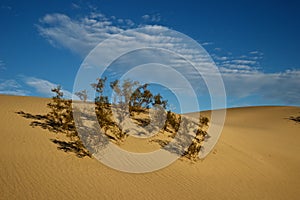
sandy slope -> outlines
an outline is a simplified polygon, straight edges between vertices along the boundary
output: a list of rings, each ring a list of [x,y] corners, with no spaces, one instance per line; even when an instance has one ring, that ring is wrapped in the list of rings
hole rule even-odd
[[[30,119],[26,119],[14,113],[21,110],[35,114],[42,114],[46,112],[46,103],[50,100],[30,97],[16,97],[0,95],[0,104],[1,122],[0,130],[0,199],[151,199],[299,199],[300,193],[300,125],[285,118],[299,114],[300,108],[290,107],[256,107],[229,109],[223,133],[213,152],[202,161],[192,164],[184,160],[179,160],[167,168],[149,174],[131,174],[119,172],[106,167],[95,159],[85,158],[78,158],[72,154],[57,150],[57,146],[49,140],[58,136],[40,128],[29,127]]]

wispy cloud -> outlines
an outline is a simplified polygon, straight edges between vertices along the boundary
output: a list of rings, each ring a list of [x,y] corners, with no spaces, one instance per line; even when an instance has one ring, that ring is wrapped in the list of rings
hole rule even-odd
[[[223,77],[223,80],[226,88],[226,92],[228,97],[237,101],[242,98],[257,96],[263,98],[266,103],[270,102],[280,104],[284,104],[299,105],[300,101],[300,88],[296,86],[300,84],[300,70],[298,69],[286,70],[282,72],[267,73],[262,70],[263,68],[260,63],[260,61],[263,57],[263,53],[258,51],[250,51],[247,55],[237,56],[229,55],[223,56],[219,56],[213,53],[213,57]]]
[[[2,82],[0,82],[0,94],[2,94],[17,95],[22,96],[29,95],[29,92],[23,89],[21,85],[15,80],[11,79],[7,79],[9,80],[2,80]]]
[[[51,82],[47,80],[34,77],[30,77],[22,75],[21,75],[19,76],[18,76],[14,79],[0,80],[0,94],[16,95],[21,96],[35,95],[39,96],[48,97],[52,97],[53,95],[52,91],[50,90],[58,86],[58,84],[54,83]],[[69,100],[72,96],[71,92],[70,92],[66,90],[62,90],[63,93],[65,98],[69,98]]]
[[[81,6],[75,3],[71,3],[71,8],[74,9],[80,9],[81,7]]]
[[[197,45],[186,45],[183,38],[173,33],[167,27],[159,25],[135,25],[131,20],[125,19],[118,19],[113,16],[107,16],[101,13],[91,13],[90,15],[77,19],[72,19],[65,14],[47,14],[41,19],[38,28],[40,34],[48,40],[52,44],[62,46],[74,52],[74,51],[84,56],[93,48],[101,42],[102,49],[106,50],[102,52],[97,51],[97,55],[101,54],[102,65],[106,67],[106,61],[108,62],[112,57],[118,53],[123,54],[125,49],[128,49],[129,43],[131,49],[138,49],[150,47],[160,49],[166,49],[193,61],[195,63],[202,63],[202,72],[211,67],[205,65],[205,63],[209,63],[209,57],[206,56],[204,51],[200,53]],[[183,72],[185,62],[183,59],[173,59],[171,64]],[[167,57],[171,55],[164,53],[161,54],[155,53],[157,62],[162,61],[171,60]],[[130,28],[134,28],[135,27],[143,27],[145,31],[137,31],[133,30],[124,34],[119,34]],[[191,71],[191,73],[187,73],[192,79],[198,75],[197,71]],[[110,38],[109,43],[102,42],[109,38]],[[131,60],[136,60],[139,58],[135,57]],[[150,16],[144,16],[144,18],[150,18]],[[148,58],[153,57],[151,54]],[[155,18],[159,18],[157,14]],[[96,55],[96,59],[100,58]],[[126,63],[131,67],[130,63]]]
[[[161,20],[161,15],[157,13],[155,14],[147,14],[142,16],[142,19],[146,22],[160,22]]]
[[[49,43],[55,46],[62,46],[74,52],[84,56],[91,50],[100,42],[108,38],[113,35],[117,34],[129,28],[131,28],[135,25],[133,21],[129,19],[119,19],[113,16],[107,17],[101,13],[94,13],[94,12],[89,15],[78,19],[72,19],[64,14],[56,13],[52,14],[48,14],[39,20],[40,23],[36,25],[41,36],[48,40]]]
[[[252,51],[250,52],[249,53],[249,54],[261,56],[263,56],[263,53],[259,51]]]
[[[211,42],[202,42],[201,44],[202,46],[206,46],[213,45],[215,43]]]
[[[245,98],[257,95],[267,100],[271,100],[280,104],[294,104],[299,105],[300,99],[300,88],[298,87],[300,83],[300,73],[297,69],[274,73],[269,73],[263,72],[260,61],[263,57],[263,53],[259,51],[251,51],[247,54],[237,56],[225,51],[219,47],[215,47],[211,55],[222,75],[226,88],[227,95],[231,98]],[[73,19],[63,14],[47,14],[42,18],[37,26],[40,34],[48,40],[51,44],[65,47],[70,50],[84,56],[100,42],[125,30],[141,26],[128,19],[119,19],[113,16],[107,16],[101,13],[93,12],[89,15],[81,18]],[[153,34],[134,32],[129,35],[118,36],[113,39],[110,44],[102,54],[103,59],[109,58],[112,53],[111,51],[120,50],[130,41],[133,46],[140,47],[149,42],[154,46],[158,48],[177,49],[179,54],[187,58],[203,64],[204,67],[207,60],[197,54],[200,53],[192,48],[177,48],[182,44],[175,38],[157,34],[153,30]],[[169,28],[153,24],[150,27],[154,30],[165,30]],[[178,67],[184,67],[181,59],[175,61]],[[153,16],[145,15],[141,18],[145,20],[152,20]],[[213,45],[213,42],[203,42],[203,46]],[[209,69],[202,71],[210,73]],[[159,14],[156,18],[160,20]],[[38,84],[31,84],[37,87]]]
[[[58,84],[53,83],[47,80],[42,79],[33,77],[24,77],[24,83],[32,87],[36,90],[36,92],[46,96],[49,97],[53,96],[53,94],[51,90],[52,89],[56,87],[57,87]],[[65,98],[72,98],[72,93],[66,90],[62,90],[63,93]]]
[[[261,67],[260,66],[260,61],[262,57],[257,58],[257,55],[262,55],[257,53],[254,54],[250,52],[248,55],[237,56],[233,56],[232,53],[228,54],[228,53],[221,55],[217,53],[213,53],[212,56],[215,62],[223,74],[234,73],[241,74],[245,73],[252,74],[258,72]]]
[[[264,73],[256,70],[252,70],[241,72],[241,70],[234,71],[232,70],[228,72],[223,72],[223,77],[226,89],[227,95],[232,98],[232,97],[237,99],[252,96],[258,95],[266,99],[266,102],[270,101],[275,102],[279,104],[286,104],[299,105],[300,99],[300,89],[298,86],[300,83],[300,70],[287,70],[283,72],[273,73]]]

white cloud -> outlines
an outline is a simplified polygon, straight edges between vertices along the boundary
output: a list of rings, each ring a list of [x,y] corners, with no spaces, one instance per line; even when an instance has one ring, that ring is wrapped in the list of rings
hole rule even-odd
[[[84,56],[91,50],[100,42],[108,38],[113,35],[121,32],[128,28],[134,27],[134,22],[129,19],[117,19],[114,17],[107,17],[101,13],[94,13],[94,12],[89,15],[78,19],[72,19],[66,15],[57,13],[52,14],[48,14],[39,20],[40,23],[37,26],[40,35],[47,39],[52,45],[57,46],[62,46],[74,52]]]
[[[22,88],[22,87],[17,81],[12,79],[7,79],[9,80],[5,80],[0,83],[0,94],[17,95],[21,96],[28,95],[29,93],[29,92],[23,89]]]
[[[245,55],[237,56],[223,52],[225,51],[220,52],[218,48],[215,48],[212,56],[218,67],[222,75],[226,90],[227,96],[230,100],[231,104],[236,105],[241,102],[241,106],[250,103],[239,101],[242,99],[256,96],[262,98],[264,102],[263,104],[273,103],[278,104],[299,105],[300,101],[300,88],[296,86],[300,84],[300,69],[286,70],[282,72],[267,73],[262,71],[263,67],[259,64],[263,57],[263,53],[259,51],[252,51]]]
[[[147,15],[143,15],[142,18],[145,20],[149,20],[150,19],[150,15],[146,14]]]
[[[135,24],[132,20],[128,19],[125,20],[126,24],[130,27],[133,27]]]
[[[161,20],[161,15],[157,13],[155,14],[146,14],[142,16],[142,19],[147,22],[160,22]]]
[[[263,53],[256,51],[250,51],[247,55],[237,56],[231,54],[221,55],[224,51],[220,48],[215,48],[215,54],[212,56],[220,70],[226,87],[226,92],[229,97],[240,98],[244,98],[255,95],[259,95],[267,100],[277,101],[280,103],[295,104],[299,105],[300,99],[300,70],[287,70],[282,72],[272,73],[264,73],[261,69],[259,62],[262,59]],[[42,18],[37,26],[40,33],[45,38],[52,44],[64,47],[83,56],[85,55],[100,42],[123,31],[136,26],[130,19],[118,19],[114,16],[108,17],[100,13],[91,13],[90,15],[76,19],[72,19],[63,14],[48,14]],[[176,49],[179,54],[198,63],[203,63],[202,67],[207,65],[207,58],[203,57],[195,48],[177,48],[182,46],[178,38],[165,35],[157,34],[158,32],[169,29],[163,26],[150,25],[151,31],[147,33],[133,32],[128,35],[118,35],[112,39],[110,44],[105,48],[105,52],[101,52],[102,58],[109,60],[110,56],[114,55],[115,51],[122,51],[129,43],[135,47],[139,47],[149,43],[154,47],[172,50]],[[47,81],[31,79],[27,84],[31,85],[41,92],[49,91],[51,84]],[[141,17],[145,20],[154,22],[161,19],[159,15],[153,21],[153,16],[148,14]],[[178,68],[183,66],[183,60],[177,59],[175,64]],[[213,73],[208,67],[201,70],[206,73]],[[210,45],[213,43],[207,42],[201,45]],[[190,71],[191,74],[195,72]]]
[[[278,102],[278,104],[286,104],[299,105],[300,99],[300,88],[298,87],[300,84],[300,70],[287,70],[283,72],[273,73],[264,73],[260,71],[248,69],[249,70],[239,70],[241,69],[227,71],[223,69],[222,72],[227,94],[229,97],[240,98],[244,98],[250,96],[258,95],[265,98],[266,102],[270,101],[274,102]]]
[[[217,61],[225,61],[229,59],[229,57],[225,56],[218,56],[214,54],[212,54],[213,59]]]
[[[212,56],[215,61],[221,72],[226,74],[230,73],[245,74],[245,73],[250,74],[256,73],[260,68],[260,62],[259,62],[261,58],[257,59],[257,55],[256,54],[252,54],[239,56],[233,56],[232,54],[229,56],[221,56],[216,54],[212,54]]]
[[[35,95],[39,96],[52,97],[54,94],[51,90],[59,85],[46,80],[34,77],[29,77],[21,75],[14,79],[0,80],[0,94],[16,95],[21,96],[26,96],[34,94]],[[66,90],[62,90],[63,93],[65,98],[69,98],[70,99],[72,97],[72,93]]]
[[[24,80],[25,84],[26,84],[34,88],[39,93],[45,95],[49,97],[53,96],[53,92],[50,90],[52,89],[56,87],[57,87],[58,84],[53,83],[48,81],[48,80],[41,79],[33,77],[25,77]],[[72,93],[66,90],[62,90],[63,93],[65,98],[70,98],[72,97]]]
[[[16,81],[12,79],[8,79],[10,80],[5,80],[4,82],[0,83],[0,90],[4,89],[5,88],[11,88],[16,89],[21,87],[19,83]]]
[[[249,65],[253,65],[257,64],[257,61],[249,60],[244,60],[238,59],[240,60],[231,60],[232,63],[241,64]]]
[[[263,56],[263,53],[259,51],[252,51],[250,52],[249,53],[249,54],[256,55]]]
[[[205,42],[201,43],[202,46],[206,46],[213,45],[215,43],[211,42]]]

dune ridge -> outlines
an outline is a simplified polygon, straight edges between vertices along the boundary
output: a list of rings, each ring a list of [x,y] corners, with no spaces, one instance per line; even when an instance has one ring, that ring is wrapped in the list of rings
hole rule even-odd
[[[1,116],[0,133],[1,137],[0,144],[0,199],[153,199],[299,199],[300,193],[300,125],[288,117],[299,115],[300,107],[294,107],[272,106],[236,108],[228,109],[225,125],[220,139],[214,149],[204,160],[194,163],[181,159],[166,168],[152,173],[140,174],[132,174],[120,172],[109,168],[94,159],[88,158],[79,158],[72,154],[57,150],[57,145],[49,140],[62,137],[38,127],[34,128],[30,127],[30,119],[26,119],[15,113],[21,111],[36,114],[44,114],[48,111],[46,106],[50,99],[33,97],[24,97],[0,95],[0,110]],[[122,148],[131,150],[146,151],[148,147],[135,146],[136,139],[130,137]],[[209,117],[209,111],[201,113]],[[186,115],[194,116],[199,113],[191,113]]]

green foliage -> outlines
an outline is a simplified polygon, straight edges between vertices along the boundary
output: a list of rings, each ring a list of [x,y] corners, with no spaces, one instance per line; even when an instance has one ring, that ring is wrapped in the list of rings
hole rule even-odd
[[[103,94],[104,92],[105,87],[105,83],[107,79],[106,77],[104,78],[99,78],[97,79],[97,83],[95,83],[91,84],[92,88],[95,89],[95,90],[97,94],[96,99],[95,97],[95,102],[99,104],[107,104],[109,103],[108,98],[108,97]]]
[[[153,97],[153,101],[152,104],[155,105],[160,105],[165,109],[167,108],[168,102],[168,101],[163,99],[163,98],[160,94],[159,92],[158,94]]]
[[[196,136],[192,139],[192,143],[191,144],[185,152],[185,156],[191,160],[195,160],[197,159],[200,152],[201,151],[203,142],[210,137],[207,132],[208,131],[203,130],[204,128],[208,126],[209,119],[200,115],[199,117],[199,121],[198,128],[196,132]]]
[[[128,130],[122,130],[118,124],[113,119],[112,109],[128,108],[131,115],[136,115],[131,113],[149,112],[150,109],[158,105],[162,108],[166,109],[168,104],[167,100],[164,100],[161,94],[153,94],[148,88],[148,84],[141,85],[136,81],[126,80],[121,83],[118,79],[109,84],[109,88],[113,90],[114,94],[112,101],[110,102],[108,97],[104,93],[105,89],[107,89],[106,85],[107,77],[103,78],[99,78],[96,83],[91,84],[92,88],[96,91],[95,106],[96,115],[100,126],[104,131],[104,133],[109,139],[118,143],[123,142],[127,135]],[[64,133],[71,142],[55,141],[57,144],[61,145],[61,149],[65,151],[73,151],[80,157],[87,156],[91,156],[91,154],[84,146],[76,130],[75,123],[73,118],[72,101],[63,98],[63,93],[60,86],[58,86],[51,91],[55,94],[52,99],[51,103],[47,104],[51,111],[43,119],[47,119],[47,127],[51,127],[51,131]],[[209,138],[208,134],[205,130],[208,126],[209,121],[208,118],[200,116],[197,124],[198,126],[191,144],[188,148],[183,150],[186,157],[192,160],[195,160],[200,152],[205,139]],[[174,137],[181,127],[184,133],[189,131],[189,129],[196,123],[190,121],[178,114],[168,111],[166,116],[166,120],[163,129],[163,133],[171,133],[171,137]],[[74,93],[84,102],[87,102],[87,90]],[[133,118],[138,124],[146,125],[150,119],[144,119]],[[178,144],[190,140],[185,136],[179,138]],[[159,141],[164,145],[166,142]],[[121,116],[120,122],[124,116]],[[181,148],[179,145],[175,148]],[[85,141],[85,137],[81,139]]]
[[[149,84],[142,84],[144,85],[140,85],[132,94],[130,98],[129,105],[130,114],[133,111],[138,112],[142,112],[146,110],[144,109],[148,109],[154,106],[160,106],[165,109],[166,109],[168,104],[166,99],[165,101],[162,96],[159,93],[155,95],[148,89]]]
[[[116,142],[119,143],[119,142],[124,140],[126,136],[126,132],[122,131],[118,125],[112,120],[112,113],[111,106],[109,102],[108,97],[104,95],[105,86],[107,78],[105,77],[106,78],[101,78],[97,79],[98,83],[92,84],[90,85],[96,90],[97,94],[97,95],[95,99],[95,105],[96,105],[95,109],[97,118],[100,126],[104,131],[108,137],[112,139]],[[114,97],[116,101],[121,99],[123,91],[121,89],[119,85],[119,81],[117,80],[113,82],[109,85],[115,90],[116,94],[118,95]]]
[[[56,86],[58,87],[52,89],[51,91],[55,93],[55,94],[52,99],[52,103],[51,101],[48,105],[49,109],[50,107],[50,111],[47,115],[47,119],[53,130],[51,131],[64,133],[70,140],[72,144],[72,149],[77,149],[76,151],[78,156],[80,157],[89,156],[91,157],[91,155],[85,147],[80,139],[76,130],[75,123],[73,117],[72,105],[72,101],[63,99],[63,93],[60,86]]]
[[[129,104],[130,106],[130,108],[133,112],[133,110],[137,111],[142,109],[143,108],[149,108],[150,103],[151,105],[153,95],[147,87],[148,87],[148,84],[145,84],[140,86],[132,93]]]
[[[168,131],[168,128],[171,127],[174,131],[176,133],[178,132],[180,125],[181,121],[181,117],[180,115],[176,115],[176,114],[170,111],[168,111],[167,114],[166,120],[164,128],[165,131]]]
[[[55,94],[52,99],[52,102],[51,102],[47,104],[50,109],[50,111],[47,116],[49,120],[53,123],[54,131],[67,133],[65,134],[72,136],[74,135],[75,127],[72,115],[71,101],[69,100],[64,100],[63,97],[63,93],[60,86],[57,86],[57,88],[53,88],[52,90]]]

